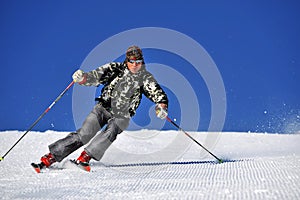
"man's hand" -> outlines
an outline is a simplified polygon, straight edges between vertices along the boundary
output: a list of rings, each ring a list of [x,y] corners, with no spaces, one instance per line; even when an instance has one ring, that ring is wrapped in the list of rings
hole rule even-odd
[[[168,113],[167,109],[167,105],[163,103],[160,103],[156,105],[155,109],[157,117],[161,119],[165,119],[167,117]]]
[[[79,69],[80,70],[78,70],[75,72],[74,73],[72,76],[74,82],[81,84],[85,82],[85,78],[84,73],[83,71]]]

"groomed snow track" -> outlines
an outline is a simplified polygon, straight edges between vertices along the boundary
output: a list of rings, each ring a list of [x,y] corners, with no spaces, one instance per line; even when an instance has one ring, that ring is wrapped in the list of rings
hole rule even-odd
[[[300,140],[300,135],[283,135],[236,133],[223,133],[214,149],[215,154],[231,158],[218,165],[210,156],[200,160],[195,159],[199,153],[199,147],[192,144],[180,159],[175,161],[141,162],[128,161],[127,163],[102,162],[91,161],[92,171],[89,173],[70,167],[67,161],[54,165],[51,169],[39,174],[35,173],[30,166],[30,161],[35,161],[47,151],[47,144],[51,141],[64,137],[65,133],[48,131],[44,133],[34,132],[29,135],[0,163],[1,172],[0,177],[1,199],[265,199],[289,199],[293,200],[300,199],[300,151],[298,147]],[[1,146],[1,152],[5,151],[21,133],[16,131],[0,132]],[[204,134],[193,133],[194,137],[201,140]],[[76,152],[70,157],[75,157],[81,152]],[[139,148],[132,145],[131,148]],[[106,154],[111,154],[113,151]]]

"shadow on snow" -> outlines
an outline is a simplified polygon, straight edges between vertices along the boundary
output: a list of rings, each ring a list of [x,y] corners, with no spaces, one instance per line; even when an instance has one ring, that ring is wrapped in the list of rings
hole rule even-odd
[[[102,163],[104,166],[109,167],[127,167],[144,166],[154,166],[171,165],[185,165],[210,164],[221,164],[237,162],[250,161],[248,160],[240,159],[236,160],[232,160],[226,159],[224,160],[221,161],[223,162],[215,161],[183,161],[165,162],[161,162],[143,163],[137,163],[119,164],[106,164]]]

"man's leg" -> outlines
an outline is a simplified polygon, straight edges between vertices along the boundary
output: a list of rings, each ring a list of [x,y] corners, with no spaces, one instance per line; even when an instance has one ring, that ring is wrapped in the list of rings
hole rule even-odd
[[[112,143],[116,138],[119,133],[120,133],[128,127],[130,119],[118,118],[113,118],[108,121],[107,127],[99,134],[94,137],[90,143],[85,149],[85,151],[89,156],[98,161],[101,159],[107,149]]]
[[[55,161],[59,162],[61,161],[70,154],[90,141],[90,139],[94,137],[99,130],[105,125],[111,116],[111,114],[104,109],[100,104],[96,104],[98,105],[95,105],[92,111],[87,117],[84,122],[81,128],[76,131],[75,133],[71,133],[66,137],[57,141],[49,146],[50,153],[52,154],[55,159]]]

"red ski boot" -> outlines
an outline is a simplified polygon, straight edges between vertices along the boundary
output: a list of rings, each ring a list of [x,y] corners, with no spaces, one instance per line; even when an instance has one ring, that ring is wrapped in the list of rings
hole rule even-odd
[[[91,159],[91,157],[84,151],[83,151],[80,156],[79,156],[75,162],[76,165],[80,168],[86,171],[90,172],[91,168],[90,167],[89,162]]]
[[[51,165],[56,162],[55,158],[54,157],[51,153],[49,153],[47,154],[42,157],[41,158],[41,163],[37,164],[35,163],[31,163],[31,165],[35,170],[38,173],[40,173],[42,169],[49,167]]]

